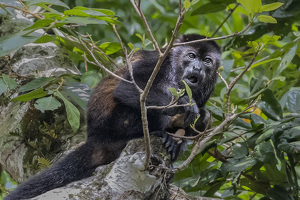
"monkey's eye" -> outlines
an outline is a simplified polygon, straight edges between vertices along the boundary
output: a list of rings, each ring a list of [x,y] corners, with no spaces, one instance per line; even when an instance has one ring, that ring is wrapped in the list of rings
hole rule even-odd
[[[188,53],[188,55],[187,56],[192,59],[196,58],[196,55],[193,53]]]
[[[208,58],[204,58],[203,61],[204,62],[207,64],[208,64],[212,63],[212,59],[207,57]]]

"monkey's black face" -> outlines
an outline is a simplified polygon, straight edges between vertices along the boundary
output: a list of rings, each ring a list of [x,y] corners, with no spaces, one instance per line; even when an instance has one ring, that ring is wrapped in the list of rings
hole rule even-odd
[[[211,79],[215,79],[216,70],[217,70],[220,64],[220,53],[214,51],[213,47],[211,48],[210,48],[206,46],[205,48],[200,48],[202,49],[188,47],[182,52],[181,57],[182,64],[181,68],[183,69],[183,80],[185,80],[188,85],[193,89],[194,88],[199,88],[199,86],[206,83],[215,80],[211,80]],[[203,45],[199,45],[200,47]]]

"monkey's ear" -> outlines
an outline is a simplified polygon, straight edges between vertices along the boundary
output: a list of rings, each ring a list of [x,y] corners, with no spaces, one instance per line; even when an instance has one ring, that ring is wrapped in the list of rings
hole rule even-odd
[[[207,38],[205,36],[197,34],[185,34],[187,35],[182,35],[175,41],[178,43],[186,42],[196,40]]]
[[[180,43],[185,42],[184,37],[184,35],[180,35],[178,39],[176,39],[176,43]]]

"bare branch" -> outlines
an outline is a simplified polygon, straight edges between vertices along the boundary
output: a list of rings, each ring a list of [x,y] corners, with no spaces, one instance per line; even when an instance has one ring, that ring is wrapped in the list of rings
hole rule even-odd
[[[193,160],[195,156],[203,151],[205,147],[205,144],[215,135],[219,134],[219,133],[227,123],[235,119],[235,118],[239,115],[235,114],[227,118],[218,126],[208,135],[201,140],[199,139],[192,150],[191,154],[190,155],[181,165],[174,169],[170,169],[172,173],[176,173],[182,170],[187,167],[189,163]]]
[[[111,56],[109,56],[98,47],[97,46],[93,46],[93,48],[94,48],[107,58],[112,64],[113,62],[113,66],[114,64],[117,68],[121,67],[111,58],[109,57]]]
[[[143,125],[143,131],[145,140],[146,156],[144,165],[145,169],[148,168],[150,159],[150,153],[151,153],[149,136],[148,123],[147,116],[146,99],[153,82],[157,74],[160,69],[161,65],[171,49],[175,40],[177,34],[182,23],[183,18],[185,11],[184,9],[180,10],[180,13],[176,24],[169,44],[164,53],[162,53],[153,35],[145,17],[141,9],[134,0],[130,0],[133,6],[143,22],[151,38],[152,42],[154,45],[156,51],[158,52],[159,56],[157,63],[145,87],[143,92],[140,97],[141,115],[141,117]]]
[[[227,81],[222,77],[221,73],[217,72],[222,81],[224,82],[227,90],[228,90],[229,87]]]
[[[143,13],[140,7],[135,1],[136,0],[130,0],[134,8],[140,17],[146,27],[147,31],[151,38],[152,43],[153,42],[155,49],[159,54],[160,57],[162,54],[162,53],[157,43],[157,42],[154,37],[151,30]],[[140,4],[140,1],[139,2]]]
[[[139,91],[140,95],[143,91],[136,83],[134,79],[133,72],[132,64],[130,58],[131,57],[127,55],[127,50],[124,46],[122,41],[120,35],[119,35],[115,25],[113,24],[112,26],[115,33],[116,34],[120,44],[121,44],[122,49],[125,57],[127,66],[132,80],[132,82],[138,91]],[[130,53],[131,55],[131,52]]]
[[[1,5],[4,7],[9,7],[13,8],[17,10],[19,10],[23,12],[31,15],[37,18],[42,19],[44,18],[40,16],[30,12],[31,11],[25,10],[27,9],[22,9],[17,7],[5,4],[2,3]]]
[[[248,30],[248,29],[250,26],[252,22],[252,21],[247,24],[247,25],[242,31],[233,33],[228,35],[215,38],[206,38],[198,40],[188,41],[190,42],[178,43],[174,44],[173,47],[178,46],[182,46],[192,44],[198,43],[206,41],[211,41],[220,40],[232,37],[237,36],[243,33]]]
[[[229,18],[235,10],[240,4],[241,3],[237,3],[235,7],[232,9],[231,10],[229,14],[225,19],[216,30],[212,35],[211,37],[215,37],[214,36],[219,30],[223,25]]]
[[[256,52],[249,63],[246,67],[239,75],[234,78],[234,79],[229,85],[227,89],[227,94],[226,92],[227,97],[226,106],[226,118],[230,117],[229,116],[230,99],[230,94],[233,88],[240,78],[246,73],[253,63],[258,54],[258,52]]]
[[[27,6],[20,0],[18,0],[22,5],[25,9],[26,10],[28,10]]]
[[[93,53],[93,46],[91,51],[84,43],[81,39],[79,40],[80,42],[90,54],[93,58],[95,62],[95,63],[91,61],[89,61],[86,57],[85,55],[84,58],[85,58],[87,62],[94,64],[97,66],[98,66],[106,72],[119,79],[126,82],[131,83],[133,82],[131,81],[129,81],[125,79],[124,78],[117,75],[106,68],[101,64],[99,62]]]
[[[175,104],[171,102],[171,103],[165,106],[146,106],[147,109],[158,109],[156,110],[160,109],[173,108],[181,107],[190,106],[192,105],[190,103],[178,105],[179,104]]]

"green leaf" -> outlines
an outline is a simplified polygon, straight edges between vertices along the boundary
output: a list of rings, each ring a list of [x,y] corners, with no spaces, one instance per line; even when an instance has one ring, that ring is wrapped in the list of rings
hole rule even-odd
[[[262,7],[262,3],[261,0],[251,0],[250,3],[251,1],[252,10],[255,12],[259,12],[260,8]]]
[[[266,123],[264,119],[260,116],[254,113],[251,113],[250,117],[251,121],[252,128],[262,128],[265,124]]]
[[[277,20],[274,18],[270,16],[264,15],[259,15],[258,18],[260,22],[269,23],[277,23]]]
[[[28,83],[19,88],[19,92],[25,92],[39,88],[43,87],[48,84],[52,81],[56,79],[56,77],[43,77],[36,79],[32,81],[31,81]]]
[[[100,81],[102,79],[102,75],[96,71],[88,71],[83,74],[81,79],[81,83],[86,84],[91,88],[97,87],[96,86]]]
[[[36,22],[31,26],[25,29],[24,30],[24,31],[34,29],[39,29],[44,28],[48,26],[56,20],[52,19],[42,19],[44,20],[40,20]]]
[[[251,129],[252,128],[251,124],[246,122],[242,119],[239,117],[237,117],[233,122],[234,125],[242,127],[247,129]]]
[[[134,46],[132,43],[128,43],[128,47],[129,46],[131,50],[132,48],[133,50]]]
[[[141,35],[137,33],[136,35],[135,33],[136,36],[140,38],[143,43],[144,41],[143,36],[141,36]]]
[[[286,77],[282,76],[277,76],[279,77],[275,77],[271,79],[272,81],[276,80],[285,81],[286,79]]]
[[[11,88],[11,90],[16,88],[17,86],[17,84],[15,80],[11,78],[7,75],[6,74],[2,74],[4,82],[6,83],[9,88],[10,90]]]
[[[249,14],[250,13],[255,12],[259,12],[260,8],[262,7],[262,3],[261,0],[237,0],[238,3],[241,3],[243,7],[245,7]]]
[[[54,36],[47,35],[43,35],[43,36],[36,40],[34,43],[46,43],[51,42],[56,40],[56,37]]]
[[[276,3],[268,4],[262,6],[259,11],[260,12],[267,11],[271,11],[276,9],[283,5],[283,3],[278,3],[280,2]]]
[[[274,187],[269,190],[268,191],[267,193],[269,197],[271,197],[272,200],[294,200],[294,199],[291,195],[284,187],[277,185],[274,186]]]
[[[28,31],[23,31],[12,35],[8,35],[0,38],[0,57],[4,56],[12,52],[29,43],[31,43],[35,41],[41,37],[43,35],[37,36],[24,36],[22,35],[27,34],[30,32]]]
[[[262,79],[263,74],[263,72],[259,77],[255,78],[257,77],[252,77],[251,81],[250,82],[250,95],[252,95],[257,92],[264,89],[266,86],[266,85],[263,81],[263,77]]]
[[[227,172],[232,172],[236,171],[237,172],[241,172],[246,169],[253,166],[257,163],[256,159],[253,158],[249,156],[250,157],[246,157],[236,162],[224,163],[222,165],[222,171],[225,170]]]
[[[269,139],[270,139],[270,138],[273,134],[274,133],[274,129],[270,129],[265,132],[260,136],[259,137],[256,141],[255,144],[260,144],[260,143]]]
[[[76,7],[70,10],[66,10],[64,13],[64,15],[71,15],[85,17],[91,17],[99,20],[103,20],[107,22],[107,23],[118,24],[122,24],[112,15],[107,15],[107,13],[115,14],[111,11],[111,12],[107,10],[101,9],[93,9],[82,7]]]
[[[291,90],[293,91],[289,91],[287,95],[288,97],[287,96],[286,106],[288,110],[292,113],[296,112],[299,113],[300,113],[300,90]]]
[[[168,88],[172,94],[175,98],[176,100],[180,98],[179,97],[183,95],[185,90],[183,89],[176,90],[175,88]]]
[[[207,3],[209,4],[205,4],[201,6],[195,10],[191,13],[192,16],[195,15],[205,14],[218,12],[226,9],[227,5],[226,5],[222,3]]]
[[[123,48],[121,47],[120,43],[114,42],[107,42],[102,44],[98,47],[103,51],[104,51],[105,54],[109,55],[117,52]]]
[[[78,7],[75,7],[71,10],[79,10],[89,13],[91,13],[91,15],[99,16],[103,16],[105,15],[109,16],[113,16],[116,14],[113,11],[105,9],[88,8],[84,7],[76,6]]]
[[[188,7],[189,9],[191,5],[191,2],[188,0],[185,0],[184,5],[184,7],[187,11]]]
[[[66,108],[67,116],[69,122],[72,128],[73,132],[76,132],[78,129],[80,125],[80,113],[78,109],[69,101],[58,91],[55,94],[55,95],[63,100]]]
[[[192,92],[190,88],[187,83],[183,80],[181,81],[185,84],[185,88],[187,93],[190,100],[191,102],[192,96]]]
[[[234,159],[239,160],[237,159],[241,159],[245,157],[249,154],[247,144],[244,142],[240,143],[237,143],[237,144],[233,146],[232,150],[232,154],[234,158]]]
[[[49,97],[41,98],[36,101],[34,105],[35,107],[36,108],[42,111],[43,112],[45,110],[52,110],[52,111],[56,109],[61,106],[61,103],[51,96]]]
[[[272,61],[278,60],[282,60],[281,59],[280,57],[277,58],[264,60],[256,63],[252,65],[251,64],[251,68],[255,68],[254,67],[268,63]]]
[[[22,101],[26,102],[27,101],[37,98],[40,98],[46,96],[48,93],[48,91],[43,91],[43,88],[41,88],[36,90],[35,90],[29,93],[22,95],[19,96],[12,99],[11,102]]]
[[[4,79],[0,79],[0,95],[6,90],[8,86],[7,86],[3,80]]]
[[[92,90],[88,85],[76,82],[67,82],[68,86],[63,86],[63,87],[74,101],[82,108],[85,110],[87,109],[87,104],[89,100],[89,98],[91,94]]]
[[[255,146],[256,151],[252,154],[256,159],[264,163],[273,164],[277,164],[277,161],[275,156],[274,149],[270,142],[271,141],[267,141],[267,142],[260,143],[259,145]]]
[[[262,102],[259,105],[260,108],[263,113],[269,118],[276,121],[281,119],[282,117],[282,109],[279,103],[273,93],[269,88],[262,93],[262,99],[261,97]]]
[[[253,0],[237,0],[237,3],[239,3],[244,7],[245,7],[249,14],[250,13],[252,12],[252,8],[251,1]]]
[[[107,25],[107,23],[105,21],[96,19],[95,18],[87,17],[66,17],[66,18],[59,21],[56,23],[71,23],[80,25],[95,24],[102,24]]]
[[[280,48],[277,52],[277,49],[274,53],[276,56],[276,53],[279,53],[281,56],[283,53],[283,57],[277,69],[276,70],[275,76],[272,77],[276,77],[279,76],[282,71],[290,64],[295,55],[297,51],[298,46],[298,42],[291,42],[293,43],[289,43],[282,48]]]
[[[68,7],[69,6],[59,0],[32,0],[27,6],[35,5],[43,3],[44,4],[51,4],[60,6],[64,7],[68,9],[71,9]]]

